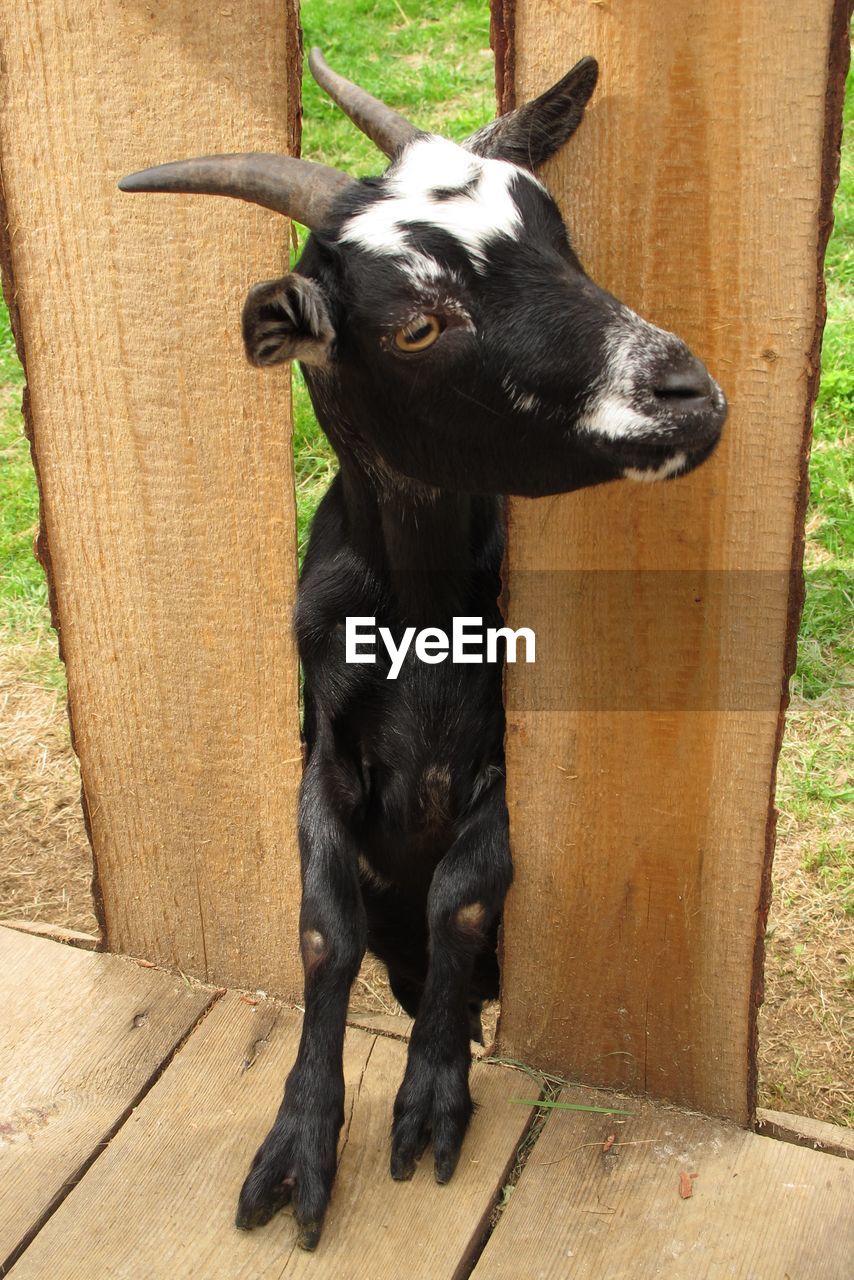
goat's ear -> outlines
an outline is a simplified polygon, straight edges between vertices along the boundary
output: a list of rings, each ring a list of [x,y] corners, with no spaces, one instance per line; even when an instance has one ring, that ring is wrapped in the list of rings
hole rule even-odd
[[[534,100],[499,118],[476,133],[463,145],[482,157],[506,160],[533,171],[546,162],[572,135],[581,123],[586,105],[594,90],[598,79],[598,65],[595,59],[589,56],[582,59],[557,83]]]
[[[334,337],[334,331],[322,293],[316,282],[304,276],[292,274],[279,279],[256,284],[249,292],[242,312],[242,329],[247,358],[254,365],[263,367],[297,359],[308,364],[323,365],[327,362]]]

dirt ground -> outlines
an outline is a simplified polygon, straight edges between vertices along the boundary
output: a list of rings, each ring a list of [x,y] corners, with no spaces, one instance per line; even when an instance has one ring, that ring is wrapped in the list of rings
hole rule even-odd
[[[789,803],[791,788],[784,769],[778,796],[781,809],[774,874],[774,898],[768,932],[765,997],[760,1024],[760,1105],[844,1124],[854,1124],[854,1052],[851,1034],[851,987],[854,922],[818,867],[811,867],[810,848],[819,839],[809,820],[795,818]],[[79,805],[79,774],[70,744],[63,695],[27,679],[31,656],[24,651],[0,647],[0,920],[28,918],[95,933],[96,929],[90,894],[91,859]],[[399,1012],[377,961],[367,961],[353,994],[363,1009],[389,1013]],[[821,732],[821,710],[796,701],[790,714],[787,751],[796,756],[798,744]]]

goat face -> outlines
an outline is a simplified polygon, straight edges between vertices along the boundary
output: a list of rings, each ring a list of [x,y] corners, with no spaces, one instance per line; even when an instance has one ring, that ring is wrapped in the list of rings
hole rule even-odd
[[[680,339],[646,322],[590,280],[573,251],[560,211],[533,173],[577,128],[596,81],[596,63],[586,58],[540,98],[492,123],[461,146],[421,132],[330,71],[314,51],[311,68],[324,86],[394,161],[381,178],[356,182],[324,169],[325,196],[318,207],[315,190],[322,167],[280,160],[271,197],[269,173],[246,177],[246,162],[265,157],[228,157],[243,164],[240,179],[201,180],[188,165],[216,165],[216,159],[162,167],[131,179],[127,189],[216,190],[291,211],[315,229],[295,274],[255,286],[244,307],[243,326],[247,355],[258,366],[301,360],[321,423],[338,451],[353,453],[375,477],[399,485],[411,481],[442,489],[535,496],[566,491],[621,477],[646,480],[669,478],[693,469],[715,449],[726,414],[725,395]],[[293,175],[302,183],[295,202]]]
[[[533,174],[507,161],[480,157],[443,139],[424,136],[411,142],[381,180],[363,183],[337,212],[336,228],[311,242],[298,276],[255,286],[243,314],[248,358],[261,365],[297,357],[308,364],[307,376],[322,423],[336,444],[356,450],[390,472],[441,488],[533,495],[561,492],[620,475],[652,480],[686,472],[710,454],[719,437],[726,411],[723,393],[680,339],[649,324],[591,282],[573,251],[557,206]]]

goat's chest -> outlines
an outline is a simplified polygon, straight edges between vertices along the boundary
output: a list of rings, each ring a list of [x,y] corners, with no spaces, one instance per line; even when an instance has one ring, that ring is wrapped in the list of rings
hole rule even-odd
[[[381,704],[365,725],[361,748],[367,802],[364,811],[363,846],[374,869],[394,880],[400,859],[436,863],[453,841],[458,825],[479,794],[503,766],[503,713],[499,670],[493,667],[405,668],[383,693]]]

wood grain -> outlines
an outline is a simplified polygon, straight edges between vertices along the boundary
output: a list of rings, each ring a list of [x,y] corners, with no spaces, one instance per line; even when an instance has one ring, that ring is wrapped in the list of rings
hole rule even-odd
[[[242,353],[239,326],[241,300],[252,282],[280,273],[287,259],[288,221],[261,209],[206,197],[124,196],[115,189],[120,175],[149,164],[194,154],[252,149],[285,152],[295,141],[299,59],[295,0],[260,0],[249,23],[239,5],[200,6],[187,0],[22,0],[1,13],[0,162],[6,209],[6,286],[28,379],[29,414],[42,497],[42,554],[51,563],[52,589],[97,870],[100,910],[109,948],[147,957],[206,979],[292,993],[301,985],[295,940],[299,880],[295,848],[295,798],[300,774],[296,658],[290,626],[296,567],[288,376],[250,371]]]
[[[562,1112],[552,1113],[473,1275],[474,1280],[516,1280],[520,1277],[625,1280],[660,1277],[664,1280],[807,1280],[848,1280],[854,1248],[854,1165],[849,1161],[764,1138],[727,1124],[634,1098],[600,1096],[584,1090],[569,1090],[561,1098],[571,1102],[629,1108],[635,1113],[629,1118]],[[686,1200],[680,1193],[683,1174],[692,1191]],[[603,1149],[611,1134],[616,1139],[607,1152]]]
[[[802,534],[811,407],[824,312],[817,267],[826,241],[846,49],[838,2],[799,0],[790,5],[631,0],[618,4],[517,2],[512,53],[519,101],[533,97],[584,53],[601,60],[601,81],[581,131],[542,175],[566,211],[581,258],[593,277],[656,323],[680,333],[722,382],[732,406],[723,444],[711,462],[688,478],[655,487],[621,483],[563,498],[510,504],[509,624],[537,630],[537,667],[508,672],[508,780],[516,877],[505,919],[502,1051],[592,1082],[626,1085],[748,1123],[754,1106],[756,1009],[761,999],[762,946],[773,842],[773,777],[781,730],[781,690],[792,667],[801,599]]]
[[[52,1204],[66,1193],[127,1112],[150,1085],[165,1061],[214,999],[214,992],[188,988],[181,980],[112,956],[94,955],[0,927],[0,1269],[41,1220]]]
[[[386,1037],[348,1029],[345,1048],[346,1098],[338,1177],[321,1244],[315,1256],[296,1248],[293,1218],[286,1210],[265,1228],[242,1234],[232,1225],[237,1193],[253,1153],[273,1119],[299,1037],[300,1017],[268,1001],[251,1007],[229,994],[214,1008],[143,1103],[14,1268],[14,1280],[40,1279],[61,1269],[63,1280],[96,1276],[117,1280],[138,1280],[139,1276],[234,1280],[289,1276],[374,1280],[405,1275],[416,1280],[451,1278],[478,1241],[529,1115],[528,1108],[508,1105],[518,1074],[495,1067],[475,1066],[472,1092],[480,1105],[451,1186],[437,1186],[428,1155],[409,1184],[392,1184],[388,1172],[391,1107],[404,1068],[406,1045]]]
[[[849,1160],[854,1160],[854,1128],[830,1123],[809,1117],[790,1114],[762,1108],[757,1108],[756,1131],[764,1136],[827,1153]]]
[[[3,920],[3,928],[12,929],[34,937],[39,937],[81,948],[85,950],[93,951],[99,948],[99,938],[95,935],[42,921],[23,920]]]

